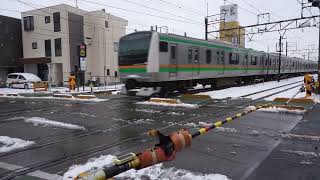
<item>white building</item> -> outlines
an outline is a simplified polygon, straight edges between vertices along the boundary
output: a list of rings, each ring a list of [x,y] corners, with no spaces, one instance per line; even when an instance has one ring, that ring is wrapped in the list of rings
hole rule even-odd
[[[93,77],[99,77],[100,83],[117,81],[118,72],[117,57],[117,53],[114,49],[121,36],[125,35],[127,23],[128,24],[127,20],[117,17],[105,12],[104,10],[88,12],[82,10],[65,4],[53,6],[25,12],[22,13],[22,29],[23,51],[24,57],[22,60],[24,64],[25,72],[33,73],[39,76],[44,80],[48,80],[48,74],[50,74],[52,81],[66,84],[70,74],[75,72],[80,68],[79,59],[79,45],[84,42],[87,48],[85,79],[86,81]],[[79,77],[83,77],[80,73]]]

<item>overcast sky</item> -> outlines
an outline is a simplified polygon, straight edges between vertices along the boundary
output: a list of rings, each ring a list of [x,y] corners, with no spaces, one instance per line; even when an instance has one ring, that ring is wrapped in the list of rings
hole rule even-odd
[[[129,22],[127,33],[134,31],[134,29],[141,30],[149,30],[151,25],[167,26],[170,33],[182,34],[186,32],[188,36],[199,38],[204,38],[204,18],[207,13],[207,2],[209,15],[215,14],[219,14],[220,6],[224,4],[224,0],[78,0],[78,7],[88,11],[103,9],[112,14],[128,20]],[[226,4],[236,3],[239,7],[239,21],[242,26],[249,25],[257,23],[257,14],[270,12],[272,21],[276,21],[281,20],[301,17],[301,5],[295,0],[226,0]],[[16,0],[1,0],[0,15],[22,18],[19,12],[35,9],[33,7],[43,7],[63,3],[75,6],[75,0],[20,0],[33,5],[32,7],[28,6]],[[289,50],[297,48],[299,49],[318,48],[318,29],[314,27],[295,30],[287,31],[286,36],[290,46]],[[279,32],[274,32],[261,35],[255,35],[251,41],[246,37],[246,47],[260,50],[273,52],[276,50],[275,46],[279,39]],[[311,13],[315,15],[319,14],[318,9],[312,8]],[[317,54],[310,52],[310,57],[317,59]],[[302,57],[301,51],[300,54],[288,54],[292,56]],[[309,11],[305,10],[305,16],[311,16]]]

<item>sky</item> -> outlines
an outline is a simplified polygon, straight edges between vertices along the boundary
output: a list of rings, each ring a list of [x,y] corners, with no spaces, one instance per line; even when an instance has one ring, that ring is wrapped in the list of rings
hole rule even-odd
[[[257,24],[257,15],[263,13],[271,13],[271,21],[276,21],[301,17],[301,4],[296,0],[203,0],[77,0],[78,8],[88,11],[103,9],[112,14],[128,20],[129,24],[127,28],[127,34],[136,30],[150,30],[151,26],[163,27],[161,32],[165,32],[165,25],[170,33],[178,34],[182,35],[186,32],[188,37],[204,38],[204,16],[209,15],[219,14],[220,6],[224,4],[238,4],[239,23],[243,26]],[[318,49],[319,35],[318,28],[314,27],[287,31],[284,42],[288,42],[289,46],[289,56],[304,57],[307,59],[308,53],[305,49]],[[76,0],[1,0],[0,14],[2,15],[21,18],[21,12],[53,5],[64,3],[72,6],[76,6]],[[254,35],[251,41],[246,36],[246,47],[267,52],[275,52],[278,41],[280,36],[278,32],[274,32]],[[311,8],[311,13],[307,10],[303,11],[305,16],[318,15],[319,11],[315,8]],[[309,53],[310,60],[317,60],[318,52],[314,50]],[[26,5],[18,1],[22,1],[31,5],[31,6]],[[303,51],[294,52],[295,48]],[[208,38],[214,38],[212,35]]]

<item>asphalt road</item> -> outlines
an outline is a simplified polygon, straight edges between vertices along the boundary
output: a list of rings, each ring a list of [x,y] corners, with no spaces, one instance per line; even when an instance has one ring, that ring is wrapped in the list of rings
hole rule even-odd
[[[155,106],[136,104],[144,99],[112,96],[108,101],[100,102],[82,102],[61,100],[22,99],[0,98],[0,136],[6,136],[35,141],[37,145],[44,145],[41,147],[11,154],[0,153],[0,162],[21,167],[28,167],[38,163],[49,162],[55,158],[66,158],[59,163],[46,167],[40,166],[37,170],[54,175],[62,175],[71,165],[85,163],[90,157],[97,157],[101,155],[134,152],[150,147],[157,141],[144,135],[149,129],[161,129],[164,134],[187,127],[190,123],[209,122],[220,120],[243,110],[247,105],[247,99],[213,103],[204,107],[194,109],[186,108]],[[216,173],[225,175],[231,179],[294,179],[300,172],[290,164],[294,163],[298,168],[302,165],[294,153],[283,153],[283,149],[295,151],[297,147],[311,147],[303,150],[310,151],[316,147],[306,142],[295,139],[284,138],[282,134],[288,134],[291,130],[306,134],[311,128],[316,134],[319,129],[319,123],[303,126],[304,131],[298,128],[301,123],[296,127],[303,117],[299,115],[259,112],[255,112],[224,126],[228,129],[213,132],[193,140],[192,147],[178,154],[176,160],[165,165],[202,173]],[[76,130],[48,127],[25,122],[24,118],[36,117],[83,126],[87,130]],[[319,177],[318,165],[320,160],[313,159],[315,163],[308,165],[310,171],[303,171],[306,177],[315,177]],[[84,152],[104,145],[99,151],[80,157],[69,158],[80,152]],[[0,163],[0,177],[5,177],[13,171]],[[30,175],[17,177],[16,179],[40,179]],[[228,108],[230,104],[235,104],[234,109]],[[196,129],[189,126],[191,132]],[[316,114],[309,118],[316,118]],[[295,174],[290,172],[295,169]]]

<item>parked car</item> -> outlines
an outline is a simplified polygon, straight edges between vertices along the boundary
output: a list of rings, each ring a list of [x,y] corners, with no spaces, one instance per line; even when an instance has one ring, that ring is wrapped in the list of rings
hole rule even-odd
[[[7,86],[7,87],[12,88],[22,88],[26,89],[33,88],[33,83],[35,82],[39,82],[42,80],[39,77],[33,74],[29,73],[12,73],[8,74],[6,82]]]

